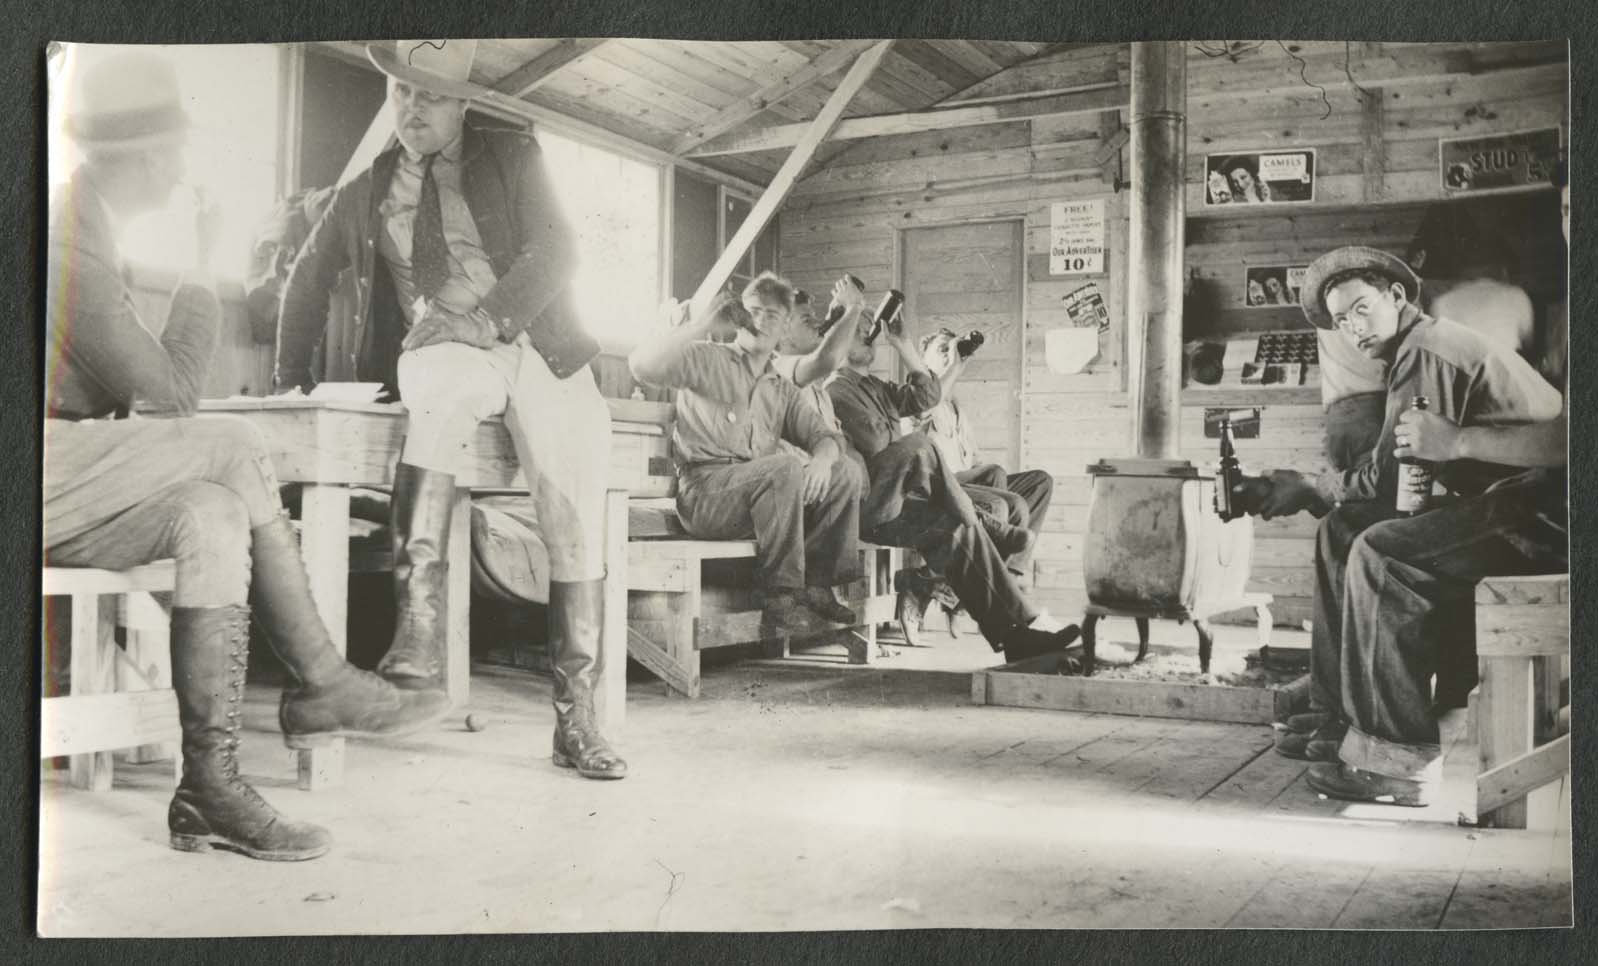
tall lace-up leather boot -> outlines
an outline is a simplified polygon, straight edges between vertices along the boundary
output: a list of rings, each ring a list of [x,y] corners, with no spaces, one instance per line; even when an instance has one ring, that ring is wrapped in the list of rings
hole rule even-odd
[[[316,858],[328,852],[332,838],[324,828],[283,818],[240,776],[237,755],[248,650],[249,609],[238,605],[209,608],[173,608],[171,623],[173,677],[182,734],[183,775],[169,807],[168,822],[172,848],[197,852],[218,848],[269,861],[298,861]]]

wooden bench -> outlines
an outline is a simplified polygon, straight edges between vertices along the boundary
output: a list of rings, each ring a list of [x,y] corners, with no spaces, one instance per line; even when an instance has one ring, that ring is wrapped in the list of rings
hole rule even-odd
[[[1569,773],[1570,736],[1553,737],[1560,704],[1560,688],[1570,650],[1568,574],[1536,577],[1486,577],[1476,589],[1477,656],[1480,662],[1480,682],[1471,699],[1480,759],[1477,787],[1478,826],[1525,829],[1527,822],[1527,794]]]
[[[181,758],[174,743],[181,737],[172,675],[168,614],[150,594],[174,589],[174,562],[167,560],[123,571],[82,568],[44,567],[42,575],[42,596],[70,598],[69,695],[43,698],[41,709],[41,759],[70,756],[69,773],[72,786],[97,791],[108,789],[112,784],[113,752],[125,750],[125,760],[134,762],[175,761],[175,780],[181,773]],[[116,642],[116,628],[125,628],[125,648]]]
[[[664,681],[676,693],[695,698],[700,692],[700,652],[709,649],[761,642],[769,657],[787,657],[790,647],[803,639],[762,639],[759,610],[752,587],[705,586],[706,561],[753,561],[756,547],[752,540],[699,540],[688,535],[675,510],[675,469],[670,457],[671,408],[661,405],[656,411],[659,431],[641,432],[635,425],[627,435],[612,435],[613,471],[631,480],[626,510],[626,576],[627,654]],[[901,562],[901,550],[862,544],[864,577],[845,589],[845,598],[855,611],[858,623],[846,637],[849,664],[871,664],[876,652],[876,626],[894,618],[893,571]],[[607,599],[607,611],[620,596],[614,589]]]

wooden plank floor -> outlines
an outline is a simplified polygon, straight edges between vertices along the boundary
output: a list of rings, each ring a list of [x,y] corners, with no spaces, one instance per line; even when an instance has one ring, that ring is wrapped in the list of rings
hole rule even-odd
[[[647,675],[633,678],[623,748],[634,770],[625,783],[584,782],[547,761],[551,714],[547,679],[518,672],[477,670],[470,709],[490,726],[468,733],[455,716],[433,732],[395,741],[352,743],[346,786],[313,794],[295,791],[293,762],[274,733],[277,689],[252,684],[246,713],[245,774],[288,816],[329,826],[337,841],[327,858],[288,867],[223,855],[189,856],[166,847],[164,818],[171,787],[170,764],[121,766],[111,792],[81,793],[47,770],[42,791],[40,929],[50,935],[115,935],[783,929],[1170,927],[1488,928],[1557,925],[1570,921],[1569,794],[1557,792],[1554,830],[1471,830],[1445,809],[1365,808],[1320,800],[1303,786],[1304,765],[1273,754],[1269,727],[971,706],[967,673],[730,663],[707,674],[701,700],[675,699]],[[1473,747],[1455,743],[1449,774]],[[969,662],[987,645],[961,638]]]

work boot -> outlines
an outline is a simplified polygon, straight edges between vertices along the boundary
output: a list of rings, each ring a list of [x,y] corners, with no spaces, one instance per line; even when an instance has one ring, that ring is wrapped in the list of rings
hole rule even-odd
[[[899,570],[894,577],[894,589],[896,593],[895,619],[907,644],[914,646],[922,646],[919,635],[924,621],[925,612],[934,597],[930,579],[922,574],[911,570]]]
[[[978,511],[977,515],[984,529],[998,552],[1007,562],[1024,558],[1032,550],[1036,537],[1028,528],[1014,526],[985,511]]]
[[[1329,717],[1312,732],[1302,733],[1288,732],[1277,737],[1274,747],[1279,755],[1297,760],[1324,762],[1335,762],[1339,760],[1338,750],[1347,732],[1347,722],[1335,717]]]
[[[1331,798],[1348,801],[1416,807],[1426,807],[1430,802],[1432,788],[1428,783],[1379,775],[1337,761],[1313,765],[1308,771],[1305,782],[1314,790]]]
[[[269,861],[298,861],[316,858],[328,852],[332,840],[325,828],[284,819],[240,776],[237,755],[248,650],[249,608],[239,606],[173,609],[170,623],[174,689],[178,703],[183,761],[181,780],[169,807],[168,822],[172,848],[199,853],[218,848]]]
[[[334,647],[312,597],[291,526],[285,515],[252,530],[252,593],[256,617],[272,647],[298,682],[283,692],[278,713],[286,744],[292,748],[314,747],[335,737],[396,736],[411,733],[439,720],[448,710],[448,698],[441,690],[401,690],[377,675],[352,667]]]
[[[579,582],[551,582],[549,592],[549,627],[548,643],[553,676],[553,693],[557,722],[554,734],[552,760],[557,767],[575,768],[582,777],[593,779],[621,779],[627,776],[627,765],[602,736],[596,719],[594,696],[600,673],[600,638],[603,610],[602,580]],[[614,660],[625,660],[625,652],[609,656]]]
[[[838,600],[831,587],[819,587],[807,586],[802,593],[801,600],[808,608],[829,622],[851,627],[857,623],[857,616],[852,608]]]
[[[1012,629],[1000,642],[1007,663],[1014,663],[1047,654],[1058,653],[1062,655],[1061,673],[1075,673],[1071,669],[1075,663],[1064,658],[1063,651],[1081,636],[1079,625],[1071,624],[1058,631],[1047,631],[1033,627],[1029,624],[1021,624]]]
[[[401,463],[396,468],[391,515],[391,531],[396,604],[396,629],[392,645],[377,667],[377,672],[400,687],[415,689],[437,689],[441,674],[440,652],[448,633],[447,604],[447,544],[455,493],[454,475]]]
[[[804,603],[801,592],[793,590],[776,590],[765,593],[761,619],[762,635],[768,637],[789,634],[806,634],[835,628]]]
[[[1313,711],[1290,715],[1283,724],[1286,731],[1295,734],[1310,734],[1314,732],[1327,722],[1333,716],[1328,712]]]

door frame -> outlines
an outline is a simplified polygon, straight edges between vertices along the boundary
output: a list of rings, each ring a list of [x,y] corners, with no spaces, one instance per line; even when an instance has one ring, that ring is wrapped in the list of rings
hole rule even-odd
[[[1019,351],[1014,377],[1017,407],[1007,450],[1014,453],[1016,466],[1005,468],[1009,471],[1020,472],[1023,458],[1023,433],[1027,355],[1026,341],[1030,330],[1027,267],[1027,245],[1028,215],[1023,211],[1014,214],[953,219],[911,226],[895,225],[892,258],[892,287],[905,291],[905,276],[906,266],[905,247],[908,233],[921,230],[965,227],[1006,223],[1015,225],[1018,231],[1017,259],[1020,309],[1017,321],[1018,325]],[[901,381],[904,374],[896,356],[893,365],[894,378]]]

